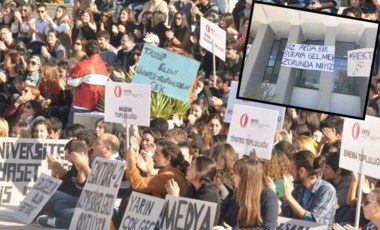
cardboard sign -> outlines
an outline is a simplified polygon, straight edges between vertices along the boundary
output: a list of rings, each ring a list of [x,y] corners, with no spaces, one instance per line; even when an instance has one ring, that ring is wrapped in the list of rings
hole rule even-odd
[[[69,229],[74,229],[93,230],[91,229],[104,230],[109,229],[114,208],[114,204],[124,172],[124,162],[109,160],[97,157],[94,162],[92,168],[91,173],[88,178],[78,201]]]
[[[205,201],[167,195],[165,201],[164,213],[163,216],[161,229],[165,230],[184,229],[188,229],[207,230],[211,229],[214,225],[215,215],[216,215],[217,203],[209,202]]]
[[[125,213],[121,222],[119,230],[124,230],[131,229],[130,226],[135,226],[134,229],[141,229],[154,230],[160,215],[165,203],[165,200],[151,196],[136,192],[132,192],[131,197],[130,197],[126,208]]]
[[[376,118],[377,117],[366,116],[364,121],[355,119],[345,118],[343,129],[340,158],[339,167],[363,174],[375,178],[380,179],[380,158],[379,154],[380,144],[380,119]]]
[[[226,31],[221,28],[217,25],[211,22],[205,18],[201,16],[200,27],[200,45],[211,53],[214,52],[215,56],[219,57],[221,60],[225,61],[226,51]],[[214,51],[213,48],[213,41],[214,43]]]
[[[331,72],[335,71],[334,70],[335,52],[335,46],[314,45],[302,44],[287,43],[284,52],[281,65],[283,66],[297,68],[299,69],[316,70]]]
[[[374,49],[372,48],[366,48],[362,49],[348,50],[347,67],[347,76],[350,77],[370,77],[371,75],[371,67],[374,53]]]
[[[253,150],[256,152],[256,156],[263,159],[270,159],[272,151],[275,131],[278,118],[278,111],[271,110],[241,105],[234,105],[234,107],[227,139],[227,143],[231,144],[236,152],[241,155],[248,154]]]
[[[41,174],[37,181],[34,185],[31,191],[27,194],[25,198],[17,209],[15,213],[14,217],[21,222],[26,224],[30,224],[35,218],[50,198],[56,191],[62,182],[62,181],[53,177],[49,176],[45,174]]]
[[[50,175],[51,173],[46,160],[46,154],[49,153],[53,155],[58,155],[64,160],[64,148],[68,140],[31,139],[15,138],[0,138],[0,203],[1,204],[18,206],[25,196],[32,188],[37,181],[38,177],[43,173]],[[67,160],[65,165],[68,165]]]
[[[148,126],[150,125],[150,101],[151,87],[150,85],[134,84],[124,83],[110,82],[106,82],[105,87],[105,121],[124,124],[123,123],[127,122],[127,124],[135,125]]]
[[[313,222],[300,220],[287,218],[278,216],[278,230],[325,230],[329,228],[327,227],[329,226],[320,224]]]
[[[133,83],[146,84],[152,85],[151,86],[152,91],[158,92],[163,94],[180,100],[186,102],[189,98],[192,87],[194,81],[200,64],[199,62],[181,55],[165,50],[161,48],[145,44],[142,53],[141,58],[133,79]]]
[[[229,123],[230,123],[231,118],[233,111],[233,106],[236,104],[250,106],[254,107],[261,108],[278,111],[278,118],[276,128],[278,130],[282,130],[283,121],[285,114],[285,112],[286,108],[281,106],[277,106],[269,104],[262,103],[238,99],[236,98],[238,86],[239,83],[236,81],[232,81],[231,84],[228,100],[226,112],[224,122]]]

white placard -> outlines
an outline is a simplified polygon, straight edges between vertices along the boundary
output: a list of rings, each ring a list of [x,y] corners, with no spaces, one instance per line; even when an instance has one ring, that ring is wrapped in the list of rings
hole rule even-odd
[[[380,157],[379,153],[380,145],[380,119],[372,116],[366,116],[364,121],[355,119],[345,118],[343,130],[341,147],[339,167],[380,179]]]
[[[332,72],[334,71],[335,51],[335,46],[313,45],[305,44],[301,44],[287,43],[283,54],[281,66],[290,67],[301,69],[314,70]]]
[[[34,139],[14,138],[8,138],[2,137],[0,141],[0,204],[18,206],[26,194],[30,191],[40,175],[43,173],[50,175],[51,171],[46,160],[46,154],[49,153],[55,156],[59,156],[64,160],[64,147],[69,140]],[[67,168],[69,163],[65,160],[63,165]]]
[[[96,157],[93,164],[91,172],[82,191],[75,210],[69,229],[78,229],[93,230],[91,229],[105,230],[110,228],[111,220],[113,213],[115,200],[117,197],[118,190],[124,173],[124,163],[120,161],[109,160],[97,157]]]
[[[165,200],[155,197],[147,195],[141,193],[133,192],[130,197],[122,220],[120,226],[119,230],[129,229],[130,226],[135,226],[135,229],[148,229],[146,230],[154,229],[156,225],[162,210],[165,204]]]
[[[42,173],[35,184],[30,192],[26,196],[17,209],[13,217],[21,222],[21,223],[30,224],[35,218],[39,213],[43,207],[48,201],[51,197],[56,191],[62,182],[61,180],[55,178]]]
[[[253,149],[256,153],[256,156],[263,159],[270,159],[271,157],[276,126],[278,118],[278,111],[271,110],[248,106],[240,105],[234,105],[234,107],[227,139],[227,143],[231,144],[236,152],[242,155],[246,154],[247,156]]]
[[[224,122],[226,123],[230,123],[231,118],[233,110],[233,106],[236,104],[250,106],[260,108],[268,109],[278,111],[278,118],[276,128],[278,130],[282,130],[283,121],[285,114],[286,107],[279,106],[263,103],[256,102],[239,99],[236,98],[237,94],[238,84],[240,84],[236,81],[232,81],[231,84],[230,91],[228,99],[227,107]]]
[[[350,77],[370,77],[371,75],[371,67],[373,58],[374,50],[373,48],[363,48],[365,49],[361,49],[349,50],[348,52],[347,61],[348,59],[347,68],[347,76]]]
[[[180,229],[210,229],[214,226],[215,214],[216,216],[217,203],[209,202],[205,201],[186,198],[167,195],[165,201],[164,213],[162,223],[161,229],[165,230]]]
[[[150,85],[138,84],[123,83],[113,82],[108,81],[105,85],[105,115],[104,119],[109,122],[120,123],[122,124],[126,122],[130,125],[150,126],[150,101],[151,87]]]
[[[278,230],[284,230],[295,229],[299,230],[303,229],[312,230],[325,230],[329,228],[327,227],[329,226],[320,224],[313,222],[300,220],[287,218],[278,216]]]
[[[203,17],[201,17],[200,26],[200,45],[207,50],[212,53],[213,51],[212,43],[214,42],[214,54],[222,60],[225,61],[226,49],[226,31],[221,28],[217,25],[211,22]]]

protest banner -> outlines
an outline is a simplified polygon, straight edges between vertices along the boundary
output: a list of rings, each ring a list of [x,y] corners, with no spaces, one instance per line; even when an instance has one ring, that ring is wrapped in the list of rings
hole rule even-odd
[[[139,229],[154,230],[166,200],[155,197],[147,195],[141,193],[133,192],[130,197],[123,217],[120,226],[119,230]]]
[[[126,122],[129,125],[133,125],[150,126],[150,101],[151,87],[150,85],[136,84],[125,83],[111,82],[106,82],[105,87],[105,114],[104,119],[109,122],[120,123],[122,124]]]
[[[35,184],[30,192],[26,196],[17,209],[14,215],[14,218],[25,224],[30,224],[35,218],[50,198],[56,191],[62,182],[61,180],[55,178],[42,173]]]
[[[320,224],[313,222],[300,220],[287,218],[279,216],[278,219],[278,230],[325,230],[329,228],[327,227],[329,226]]]
[[[287,67],[291,67],[300,69],[315,70],[325,71],[330,72],[334,72],[335,50],[335,46],[313,45],[305,44],[301,44],[287,43],[283,55],[281,65]]]
[[[210,52],[214,54],[222,60],[225,61],[226,51],[226,31],[221,28],[217,25],[215,24],[203,17],[201,17],[200,26],[200,41],[199,41],[201,46]]]
[[[278,118],[276,128],[278,130],[282,130],[283,121],[285,114],[285,112],[286,108],[281,106],[277,106],[269,104],[250,101],[239,99],[236,98],[237,94],[238,84],[240,84],[236,81],[232,81],[231,84],[226,111],[224,121],[226,123],[230,123],[232,114],[233,112],[233,106],[236,104],[250,106],[254,107],[261,108],[278,111]]]
[[[92,229],[105,230],[110,228],[111,220],[113,213],[115,200],[117,197],[118,190],[124,173],[124,163],[120,161],[109,160],[97,157],[96,157],[92,166],[91,174],[89,176],[79,198],[69,229],[94,230]]]
[[[257,157],[264,159],[270,159],[273,146],[273,142],[275,133],[276,125],[278,118],[278,111],[271,110],[248,106],[242,105],[234,105],[230,126],[227,139],[227,143],[231,144],[237,153],[241,155],[247,155],[254,150]]]
[[[341,146],[339,167],[363,174],[375,178],[380,179],[380,157],[378,153],[380,146],[380,119],[376,118],[377,117],[366,116],[364,120],[360,120],[345,118],[343,129]]]
[[[1,138],[0,143],[0,204],[11,205],[18,206],[25,196],[31,189],[36,182],[39,176],[43,173],[50,175],[51,173],[46,160],[46,154],[49,153],[53,155],[57,155],[64,159],[64,148],[68,140],[31,139],[15,138]],[[64,166],[68,165],[67,161],[65,161]]]
[[[348,50],[347,61],[347,76],[350,77],[370,77],[371,75],[371,69],[374,52],[374,48],[366,48],[362,49]]]
[[[214,226],[215,214],[216,216],[217,203],[209,202],[205,201],[186,198],[167,195],[165,200],[165,204],[163,216],[161,229],[165,230],[184,229],[210,230]]]
[[[171,52],[161,48],[145,44],[142,53],[141,58],[135,73],[132,84],[147,84],[151,85],[151,90],[178,99],[185,102],[189,99],[190,94],[198,69],[200,64],[199,62],[181,55]]]

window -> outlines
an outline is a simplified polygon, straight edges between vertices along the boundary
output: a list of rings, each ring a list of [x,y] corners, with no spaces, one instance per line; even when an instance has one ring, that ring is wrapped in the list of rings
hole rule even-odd
[[[363,83],[366,83],[368,79],[363,77],[347,77],[347,51],[350,50],[359,48],[355,43],[345,42],[336,42],[335,53],[334,71],[333,82],[331,91],[335,93],[354,95],[360,96],[359,86]]]
[[[320,75],[321,71],[317,70],[309,70],[297,69],[296,72],[296,82],[295,86],[298,87],[318,90],[319,89],[320,79]],[[318,40],[308,40],[302,44],[317,45],[324,45],[324,41]]]
[[[279,73],[281,67],[281,63],[283,55],[283,52],[285,48],[287,41],[287,39],[282,39],[280,40],[275,40],[272,47],[268,61],[266,71],[265,69],[264,76],[262,82],[266,83],[270,83],[274,84],[278,82],[277,81]]]

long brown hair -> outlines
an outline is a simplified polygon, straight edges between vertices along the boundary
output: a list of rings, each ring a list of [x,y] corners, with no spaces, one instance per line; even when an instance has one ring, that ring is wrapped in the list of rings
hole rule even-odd
[[[266,177],[262,163],[255,159],[249,158],[243,158],[235,162],[234,169],[234,173],[240,177],[240,181],[239,185],[236,189],[234,196],[236,201],[240,207],[239,211],[238,216],[239,227],[247,228],[248,227],[257,227],[263,225],[263,219],[261,215],[261,195],[263,191],[269,184],[268,178]]]

